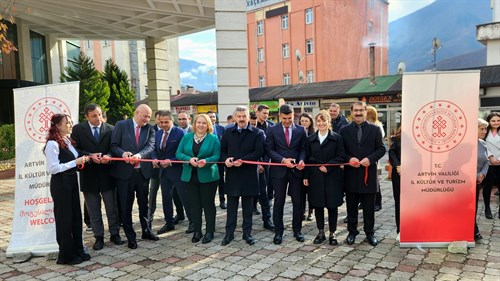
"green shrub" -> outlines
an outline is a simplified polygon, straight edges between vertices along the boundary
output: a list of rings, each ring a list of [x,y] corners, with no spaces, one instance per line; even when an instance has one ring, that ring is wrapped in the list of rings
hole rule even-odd
[[[14,126],[15,125],[12,124],[8,125],[4,125],[0,126],[0,160],[6,160],[11,159],[15,157],[15,133]]]

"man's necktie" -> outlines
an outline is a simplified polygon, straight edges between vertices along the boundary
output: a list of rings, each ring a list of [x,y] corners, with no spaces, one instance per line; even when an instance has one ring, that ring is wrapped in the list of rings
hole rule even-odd
[[[140,126],[137,126],[135,130],[135,134],[136,142],[137,146],[139,144],[140,132]]]
[[[357,125],[358,130],[357,135],[358,142],[360,143],[362,138],[362,129],[361,125]]]
[[[290,146],[290,138],[289,127],[285,127],[285,137],[287,145]]]
[[[166,131],[164,131],[163,138],[161,144],[161,150],[165,150],[167,138],[168,138],[168,132]]]
[[[93,127],[94,132],[93,135],[95,140],[98,141],[99,137],[99,128],[97,127]]]

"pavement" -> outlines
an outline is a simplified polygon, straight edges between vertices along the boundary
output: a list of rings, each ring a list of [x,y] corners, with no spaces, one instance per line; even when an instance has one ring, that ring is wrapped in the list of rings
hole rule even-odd
[[[272,244],[273,232],[263,229],[261,216],[254,216],[253,236],[257,242],[253,247],[241,240],[241,211],[239,215],[239,225],[233,242],[227,246],[220,246],[224,235],[225,211],[217,207],[215,240],[207,244],[191,243],[192,236],[184,233],[187,226],[186,220],[179,224],[174,231],[161,235],[157,242],[138,240],[138,250],[129,250],[126,245],[116,246],[109,243],[109,233],[105,238],[105,248],[97,252],[92,250],[94,240],[91,233],[84,233],[84,244],[88,247],[91,260],[75,266],[59,265],[45,257],[34,257],[24,263],[16,263],[5,255],[11,233],[15,182],[13,178],[0,180],[0,280],[210,280],[496,280],[500,280],[500,220],[498,216],[498,196],[491,196],[495,220],[485,220],[482,200],[479,204],[480,215],[479,226],[483,239],[465,255],[449,253],[446,249],[424,249],[406,248],[400,249],[396,237],[394,218],[394,206],[390,181],[386,179],[387,173],[380,175],[383,200],[383,209],[376,213],[376,235],[381,243],[374,248],[364,240],[364,234],[358,235],[355,244],[351,246],[344,242],[347,235],[346,225],[342,222],[346,213],[345,204],[339,208],[339,218],[336,236],[340,244],[334,247],[327,244],[317,245],[312,243],[317,233],[315,221],[304,221],[303,230],[306,240],[303,244],[293,239],[291,227],[291,204],[288,199],[285,208],[285,219],[286,227],[283,245]],[[164,224],[160,217],[161,201],[158,197],[157,217],[152,228],[156,231]],[[140,232],[136,209],[134,217],[136,231]]]

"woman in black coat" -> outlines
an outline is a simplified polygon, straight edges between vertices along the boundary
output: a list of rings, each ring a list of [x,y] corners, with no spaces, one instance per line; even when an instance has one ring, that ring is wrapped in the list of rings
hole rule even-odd
[[[391,145],[389,151],[389,161],[392,167],[391,177],[393,189],[393,196],[395,203],[395,217],[396,229],[398,236],[400,232],[400,193],[401,189],[400,184],[400,176],[401,154],[401,126],[395,135],[391,139]]]
[[[307,168],[304,184],[308,190],[309,205],[313,207],[319,232],[317,236],[314,240],[314,244],[322,244],[326,239],[324,228],[324,208],[328,209],[328,219],[330,235],[329,240],[329,245],[339,245],[334,235],[336,227],[338,212],[338,207],[343,204],[343,170],[338,166],[312,166]],[[343,141],[341,136],[331,131],[331,117],[327,111],[323,110],[316,115],[315,119],[318,131],[308,137],[307,156],[306,164],[338,164],[345,163],[345,157]]]

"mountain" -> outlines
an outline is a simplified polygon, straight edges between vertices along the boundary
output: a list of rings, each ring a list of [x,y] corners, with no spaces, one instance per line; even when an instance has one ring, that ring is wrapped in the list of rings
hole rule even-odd
[[[186,85],[193,86],[196,90],[205,92],[210,91],[217,91],[217,75],[215,66],[210,66],[193,61],[191,60],[181,59],[179,60],[180,70],[180,75],[181,85],[186,86]],[[213,72],[213,75],[209,74]]]
[[[437,50],[436,58],[437,62],[470,53],[483,49],[484,45],[476,41],[476,25],[492,22],[492,15],[490,4],[490,0],[438,0],[433,3],[404,17],[389,23],[389,70],[391,74],[397,73],[398,62],[405,61],[407,71],[418,71],[428,69],[432,64],[432,42],[434,37],[440,39],[442,47]],[[475,66],[479,63],[469,58]]]

